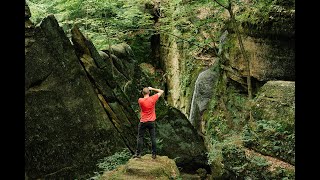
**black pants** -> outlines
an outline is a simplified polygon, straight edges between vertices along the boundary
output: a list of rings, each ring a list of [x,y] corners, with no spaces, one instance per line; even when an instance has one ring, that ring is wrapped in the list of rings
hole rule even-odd
[[[141,154],[141,152],[143,144],[144,135],[146,128],[147,130],[148,128],[151,139],[152,147],[152,154],[156,154],[156,138],[155,125],[155,121],[150,121],[152,122],[147,122],[143,123],[141,121],[138,126],[138,132],[137,145],[137,149],[136,154]]]

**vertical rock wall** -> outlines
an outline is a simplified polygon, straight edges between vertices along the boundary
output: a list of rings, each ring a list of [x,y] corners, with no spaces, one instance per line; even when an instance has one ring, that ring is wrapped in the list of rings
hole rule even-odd
[[[64,177],[68,178],[81,177],[95,168],[97,160],[121,150],[126,147],[119,134],[110,120],[96,94],[95,90],[89,80],[77,57],[73,47],[56,20],[53,15],[44,18],[40,25],[33,28],[27,27],[30,23],[26,18],[26,36],[25,69],[25,170],[28,177],[33,179],[40,178],[47,178]]]

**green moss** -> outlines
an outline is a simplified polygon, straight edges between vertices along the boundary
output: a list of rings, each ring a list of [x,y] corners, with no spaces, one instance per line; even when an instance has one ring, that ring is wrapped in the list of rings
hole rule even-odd
[[[147,154],[138,159],[130,159],[125,165],[121,166],[120,166],[116,169],[112,171],[106,172],[104,174],[101,179],[134,179],[138,180],[139,179],[161,179],[165,180],[174,179],[178,179],[180,175],[180,173],[174,161],[175,160],[170,159],[166,156],[159,156],[158,155],[156,159],[151,159],[151,154]]]
[[[295,9],[294,1],[285,1],[287,2],[277,0],[275,1],[263,1],[254,3],[251,5],[246,7],[242,7],[240,11],[236,14],[236,18],[240,23],[245,33],[251,36],[260,37],[277,37],[275,36],[282,37],[291,38],[294,34],[295,23],[294,20],[295,14],[294,7]]]
[[[157,137],[163,139],[162,143],[163,149],[158,153],[161,155],[165,155],[171,158],[177,158],[176,162],[178,166],[182,167],[186,170],[194,171],[200,167],[207,167],[206,162],[206,157],[205,153],[206,151],[205,147],[201,138],[186,117],[178,110],[174,108],[169,108],[166,114],[157,118]]]
[[[252,125],[247,125],[244,130],[244,138],[245,146],[254,149],[259,152],[276,157],[292,164],[295,164],[295,104],[294,91],[295,83],[288,81],[269,81],[264,85],[262,86],[254,100],[252,110],[252,114],[255,121]]]
[[[241,132],[242,128],[246,122],[249,113],[249,109],[247,105],[248,102],[247,95],[241,93],[227,81],[226,76],[222,74],[219,78],[216,84],[214,84],[213,91],[213,96],[209,102],[207,110],[204,113],[203,119],[205,120],[207,125],[206,128],[207,135],[211,138],[221,141],[232,131]]]

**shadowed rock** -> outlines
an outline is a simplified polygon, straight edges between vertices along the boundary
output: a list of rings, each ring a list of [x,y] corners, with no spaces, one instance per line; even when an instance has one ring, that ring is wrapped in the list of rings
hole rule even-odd
[[[247,37],[243,39],[243,43],[246,51],[247,51],[250,62],[250,75],[260,81],[265,81],[278,79],[279,80],[295,81],[295,57],[294,40],[290,40],[284,41],[285,40],[267,39],[259,39],[252,37]],[[231,67],[237,69],[239,73],[243,76],[247,76],[247,62],[244,60],[240,51],[237,39],[233,36],[235,45],[230,51],[230,63]]]
[[[206,149],[202,138],[197,132],[196,130],[188,120],[183,113],[176,109],[169,106],[162,115],[158,116],[157,125],[157,136],[161,141],[161,146],[162,146],[159,150],[159,154],[168,156],[168,157],[176,159],[177,166],[182,167],[182,172],[195,172],[199,168],[204,168],[209,171],[211,171],[207,163]]]
[[[248,131],[245,133],[249,140],[245,143],[246,147],[253,149],[261,153],[282,159],[284,161],[294,165],[295,163],[295,92],[295,82],[289,81],[269,81],[262,86],[256,98],[254,99],[254,103],[252,109],[252,114],[255,120],[255,126],[249,126]]]
[[[88,46],[89,40],[86,39],[77,27],[73,27],[71,33],[72,31],[72,40],[76,50],[78,56],[81,61],[92,84],[95,87],[100,100],[105,110],[106,111],[118,132],[120,132],[122,139],[132,152],[135,150],[136,142],[137,127],[138,119],[135,113],[130,104],[130,102],[127,97],[122,90],[123,85],[128,81],[116,68],[110,60],[105,58],[109,56],[103,52],[98,53],[94,46]],[[97,52],[99,56],[98,58],[104,60],[102,61],[107,65],[100,67],[95,63],[97,58],[90,53],[85,49],[89,49],[92,48],[90,52]],[[119,76],[124,77],[119,81]]]
[[[35,41],[31,44],[26,44],[25,65],[25,164],[26,176],[31,179],[44,178],[54,179],[58,177],[63,177],[69,179],[77,177],[81,178],[84,174],[91,173],[95,169],[97,160],[121,150],[126,147],[119,134],[112,124],[99,99],[83,68],[80,64],[73,47],[56,20],[54,16],[49,16],[44,18],[41,24],[34,29],[34,35],[30,37]]]

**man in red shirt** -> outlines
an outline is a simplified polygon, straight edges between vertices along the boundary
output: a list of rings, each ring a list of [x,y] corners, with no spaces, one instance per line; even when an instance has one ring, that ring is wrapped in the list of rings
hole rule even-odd
[[[142,93],[144,97],[143,98],[139,98],[138,102],[140,107],[140,121],[138,127],[138,128],[137,149],[134,158],[140,158],[141,156],[141,151],[143,144],[144,133],[147,128],[151,137],[152,147],[152,158],[155,159],[156,157],[156,142],[155,125],[156,115],[155,110],[155,106],[157,101],[164,91],[160,89],[156,89],[151,87],[146,87],[142,89]],[[151,96],[149,96],[150,94],[150,90],[156,91],[157,93]]]

